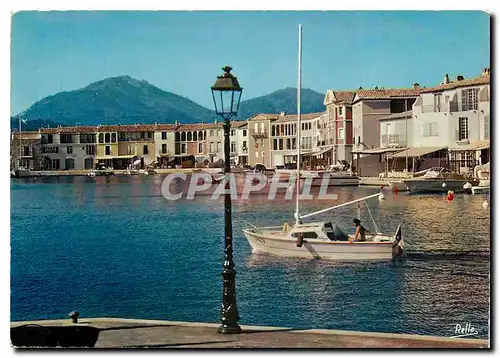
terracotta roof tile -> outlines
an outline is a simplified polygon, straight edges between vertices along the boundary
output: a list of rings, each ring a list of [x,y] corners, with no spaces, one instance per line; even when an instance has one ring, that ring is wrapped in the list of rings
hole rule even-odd
[[[419,89],[411,88],[401,88],[397,89],[360,89],[356,90],[356,99],[352,102],[356,102],[361,100],[370,99],[368,100],[377,99],[405,98],[412,97],[417,97],[419,94]]]
[[[489,74],[478,77],[469,79],[465,79],[460,81],[454,81],[450,83],[423,89],[420,90],[421,93],[438,92],[463,87],[478,85],[486,84],[490,84],[490,74]]]
[[[353,91],[340,91],[332,90],[332,92],[335,98],[334,103],[341,104],[348,104],[352,103],[357,92]]]

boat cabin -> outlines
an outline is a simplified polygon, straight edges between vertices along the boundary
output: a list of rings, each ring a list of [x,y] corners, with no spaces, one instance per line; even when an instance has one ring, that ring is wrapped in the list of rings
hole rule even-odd
[[[296,225],[289,229],[288,234],[290,237],[297,238],[300,233],[304,239],[316,239],[320,240],[341,241],[348,241],[348,235],[340,228],[336,225],[329,222],[318,222],[314,223],[301,224]]]

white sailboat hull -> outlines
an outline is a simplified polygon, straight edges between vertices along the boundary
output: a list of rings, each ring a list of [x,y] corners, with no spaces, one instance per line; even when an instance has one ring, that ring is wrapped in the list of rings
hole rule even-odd
[[[351,243],[344,241],[329,241],[313,239],[305,239],[301,247],[297,247],[297,241],[292,238],[275,236],[251,229],[243,230],[243,231],[254,253],[265,253],[282,257],[313,259],[320,259],[334,261],[381,260],[390,260],[394,257],[402,254],[404,245],[402,240],[395,244],[394,241],[378,242],[355,242]],[[392,238],[390,236],[379,235],[378,237]]]

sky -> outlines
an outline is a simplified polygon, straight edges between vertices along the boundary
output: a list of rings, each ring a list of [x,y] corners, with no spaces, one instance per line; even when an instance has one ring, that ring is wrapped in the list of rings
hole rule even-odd
[[[208,108],[214,108],[210,88],[224,65],[230,65],[244,90],[242,100],[258,97],[282,88],[297,86],[298,25],[302,23],[302,87],[325,93],[327,89],[347,90],[362,87],[409,87],[416,82],[423,86],[439,85],[447,72],[453,78],[460,74],[467,78],[480,75],[483,68],[490,67],[490,14],[477,11],[381,11],[263,11],[259,12],[237,11],[216,12],[212,11],[97,11],[49,12],[23,11],[12,15],[11,48],[11,114],[20,113],[40,99],[58,92],[74,90],[108,77],[128,75],[190,99]]]

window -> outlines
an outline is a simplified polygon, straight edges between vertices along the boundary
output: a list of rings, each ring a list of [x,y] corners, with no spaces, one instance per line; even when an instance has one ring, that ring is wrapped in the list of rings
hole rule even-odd
[[[236,153],[236,142],[234,141],[232,142],[231,143],[231,153]]]
[[[475,110],[479,109],[478,108],[478,96],[479,88],[470,88],[472,89],[468,89],[462,90],[462,111]]]
[[[198,143],[198,154],[204,153],[203,152],[203,143]]]
[[[192,132],[187,132],[187,141],[192,141]]]
[[[260,139],[260,148],[264,148],[265,147],[264,140],[265,139]]]
[[[30,156],[30,150],[29,146],[24,146],[23,151],[24,149],[23,155],[26,156]]]
[[[318,236],[316,232],[312,232],[313,231],[309,232],[303,232],[302,235],[303,238],[318,238]],[[292,236],[297,238],[299,233],[293,233]]]
[[[214,142],[210,142],[209,145],[209,151],[210,153],[214,153]]]
[[[110,133],[106,133],[105,136],[105,143],[109,143],[111,142],[110,137]]]
[[[94,134],[80,134],[80,143],[96,143],[96,135]]]
[[[247,135],[247,130],[245,129],[243,129],[243,137],[246,137]]]
[[[339,128],[338,131],[338,138],[344,140],[344,128]]]
[[[148,154],[148,146],[147,145],[143,145],[143,154],[146,155]]]
[[[343,107],[338,107],[338,115],[341,116],[342,116],[343,112]]]
[[[42,149],[42,153],[58,153],[59,151],[58,152],[59,147],[55,146],[57,147],[43,147]]]
[[[175,143],[175,153],[176,155],[181,154],[181,148],[180,143]]]
[[[242,147],[246,149],[247,147],[247,141],[243,141]]]
[[[442,110],[442,94],[434,94],[434,112],[441,112]]]
[[[53,136],[52,134],[48,134],[47,137],[47,142],[48,144],[52,144],[53,142]]]
[[[57,170],[61,169],[60,168],[60,160],[58,159],[52,159],[51,161],[51,165],[52,169]]]
[[[161,134],[161,138],[162,140],[166,140],[167,138],[167,132],[162,132]]]
[[[186,154],[187,152],[187,145],[186,143],[182,143],[181,146],[181,152],[182,154]]]
[[[232,129],[231,132],[230,136],[231,134],[231,136],[235,136],[236,134],[234,129]]]
[[[258,158],[259,157],[259,153],[257,150],[255,153],[255,157]]]
[[[72,146],[67,146],[67,154],[72,154],[73,153],[73,149]]]
[[[471,159],[471,156],[469,152],[460,152],[460,167],[469,167],[469,163]]]
[[[73,143],[73,141],[72,134],[61,134],[60,137],[60,143]]]
[[[469,138],[468,125],[468,118],[466,117],[460,117],[459,119],[459,123],[458,140],[464,140]]]
[[[111,147],[109,146],[105,146],[105,155],[111,155]]]
[[[277,150],[277,145],[278,141],[275,137],[273,140],[273,150]]]
[[[132,155],[133,153],[132,149],[132,145],[127,145],[127,155]]]
[[[92,169],[93,167],[93,158],[85,158],[84,161],[84,165],[85,169]]]
[[[180,133],[179,132],[175,132],[175,141],[178,142],[180,141]]]
[[[217,130],[217,137],[220,137],[221,135],[221,131],[219,130]]]
[[[74,159],[72,158],[66,158],[65,161],[65,169],[69,170],[74,169]]]
[[[166,154],[167,152],[167,145],[164,143],[163,142],[161,149],[161,153]]]
[[[291,150],[291,138],[287,138],[286,141],[286,148],[287,150]]]
[[[104,143],[104,135],[103,133],[99,133],[98,137],[99,143]]]
[[[214,136],[214,132],[215,131],[211,130],[210,129],[209,134],[212,138]]]
[[[279,150],[283,150],[283,140],[281,137],[279,140]]]
[[[276,127],[273,125],[271,128],[271,136],[275,136],[276,134]]]
[[[116,133],[112,133],[111,136],[111,141],[112,143],[116,143],[117,139],[117,137]]]
[[[96,153],[96,146],[94,145],[87,145],[86,148],[86,155],[95,155]]]
[[[198,132],[194,131],[196,132],[193,132],[193,141],[198,141]],[[200,139],[201,141],[201,138]]]
[[[216,152],[220,152],[221,150],[221,142],[217,142],[216,147]]]
[[[181,132],[181,141],[186,141],[186,133],[185,132]]]
[[[292,150],[296,149],[296,138],[292,138]]]

